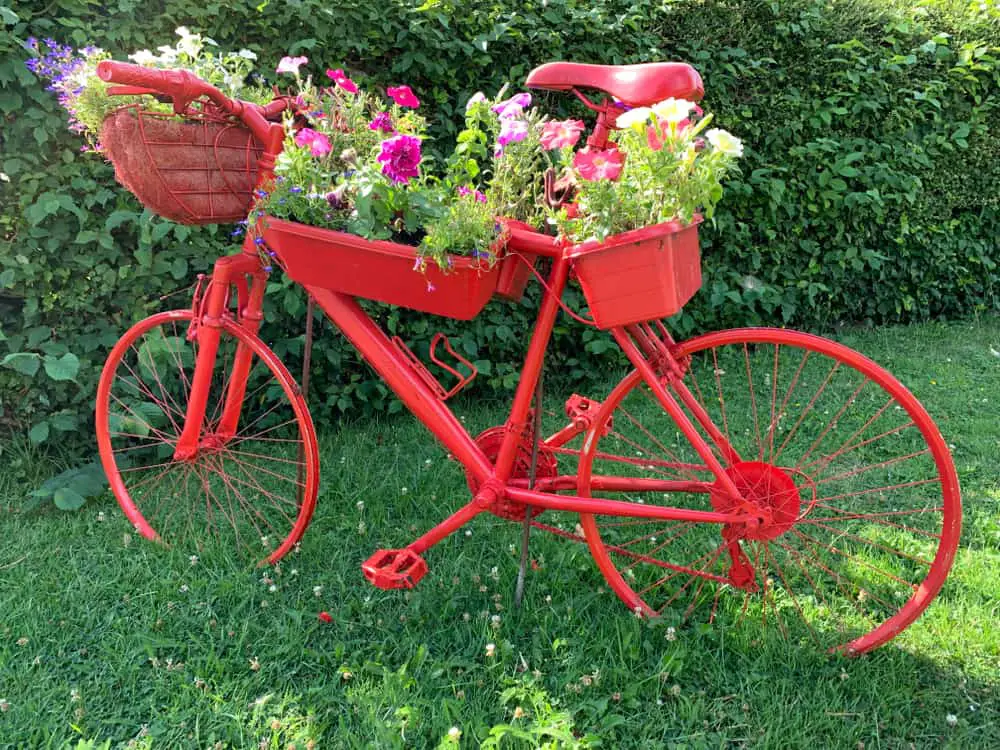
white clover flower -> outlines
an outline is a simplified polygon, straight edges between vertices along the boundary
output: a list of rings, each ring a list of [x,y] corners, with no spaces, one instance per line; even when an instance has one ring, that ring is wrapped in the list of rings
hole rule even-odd
[[[487,658],[491,658],[495,656],[496,645],[493,643],[487,643],[485,649],[485,653]]]
[[[684,99],[669,98],[653,105],[652,111],[657,117],[670,123],[678,123],[687,118],[691,111],[696,106],[695,103]]]
[[[958,722],[958,718],[955,714],[951,714],[947,714],[945,719],[947,724],[952,727],[956,726]]]
[[[454,726],[449,729],[448,733],[448,737],[454,740],[458,740],[461,736],[462,732],[457,726]]]
[[[743,144],[741,140],[724,130],[716,128],[707,131],[705,135],[707,141],[711,144],[713,148],[723,153],[731,156],[740,157],[743,155]]]
[[[317,585],[313,587],[313,592],[314,596],[319,597],[322,595],[323,588],[321,585]]]
[[[643,128],[647,125],[654,110],[647,107],[638,107],[625,112],[617,117],[616,122],[616,126],[620,128],[632,127],[641,132]]]

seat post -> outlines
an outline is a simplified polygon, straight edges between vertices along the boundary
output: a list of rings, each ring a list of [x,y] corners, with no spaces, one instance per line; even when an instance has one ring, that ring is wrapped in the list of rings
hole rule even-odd
[[[597,119],[593,130],[586,142],[588,147],[597,150],[605,149],[616,119],[621,110],[611,99],[605,99],[600,106],[591,106],[593,110],[597,112]]]

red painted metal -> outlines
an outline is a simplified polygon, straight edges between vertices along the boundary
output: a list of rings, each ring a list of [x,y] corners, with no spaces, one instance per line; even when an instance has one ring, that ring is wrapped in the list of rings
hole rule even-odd
[[[455,256],[451,271],[444,273],[433,262],[428,263],[425,275],[414,270],[418,257],[413,247],[385,241],[374,241],[350,234],[272,218],[264,220],[261,233],[266,243],[277,255],[287,274],[296,281],[311,288],[321,288],[453,318],[467,320],[476,316],[490,299],[497,285],[499,266],[488,268],[477,260]]]
[[[406,548],[397,550],[377,550],[362,566],[362,571],[366,579],[375,586],[381,589],[412,589],[427,572],[427,565],[424,559],[410,549]]]
[[[583,290],[595,322],[602,329],[672,316],[701,288],[701,270],[696,221],[686,226],[672,222],[614,235],[602,243],[591,241],[573,247],[568,254],[574,261],[574,272]]]
[[[428,570],[421,554],[484,511],[516,520],[550,510],[578,513],[591,554],[611,586],[630,607],[655,615],[686,592],[695,604],[707,584],[727,584],[748,594],[762,588],[766,600],[771,581],[757,581],[770,549],[747,555],[743,545],[782,545],[794,536],[803,538],[845,518],[832,503],[841,497],[938,483],[942,492],[943,525],[933,562],[907,552],[907,559],[930,570],[896,615],[842,647],[851,654],[883,644],[915,619],[939,590],[953,559],[960,526],[957,477],[939,432],[915,399],[884,370],[844,347],[802,333],[761,329],[721,332],[676,345],[659,319],[677,312],[701,285],[696,225],[664,224],[573,247],[518,222],[506,221],[507,255],[492,270],[462,258],[448,275],[430,265],[426,276],[415,272],[413,248],[267,218],[261,232],[291,277],[300,283],[401,400],[465,468],[473,499],[403,549],[378,551],[363,566],[365,577],[381,588],[411,588]],[[789,396],[779,405],[775,384],[765,442],[755,421],[760,455],[741,459],[723,412],[720,425],[691,370],[691,358],[709,348],[743,344],[749,369],[749,343],[776,343],[774,374],[778,372],[777,344],[795,345],[836,359],[886,390],[910,416],[929,448],[876,464],[873,468],[932,454],[940,479],[906,482],[834,496],[822,493],[821,459],[807,460],[815,445],[791,468],[776,463],[799,423],[775,446],[776,425]],[[163,322],[185,322],[190,344],[197,344],[193,376],[184,381],[186,403],[174,405],[161,398],[177,432],[171,466],[185,465],[213,455],[248,427],[239,422],[249,376],[256,361],[262,361],[282,387],[304,436],[297,466],[305,468],[300,510],[289,534],[267,560],[273,562],[297,542],[310,518],[317,488],[318,454],[307,410],[293,379],[257,337],[266,285],[257,247],[247,238],[240,254],[218,260],[209,286],[192,310],[164,314],[134,327],[114,349],[99,385],[97,416],[101,456],[120,504],[141,533],[155,540],[158,532],[131,500],[128,485],[116,463],[109,409],[118,364],[140,334]],[[552,259],[545,290],[507,422],[473,439],[443,401],[449,394],[400,341],[389,338],[353,298],[359,296],[461,319],[473,318],[494,294],[519,300],[538,256]],[[529,490],[524,458],[532,430],[531,402],[571,270],[579,280],[597,325],[608,329],[636,369],[602,403],[575,395],[565,405],[569,423],[541,443],[534,488]],[[673,63],[632,66],[606,66],[553,63],[533,70],[527,85],[573,92],[599,115],[588,145],[604,148],[621,106],[607,98],[597,105],[578,90],[597,89],[629,106],[647,105],[669,97],[701,98],[701,79],[691,67]],[[169,94],[179,114],[201,100],[203,111],[225,123],[240,122],[263,149],[252,161],[258,187],[268,187],[284,136],[281,126],[268,121],[286,107],[284,99],[263,107],[233,100],[188,74],[103,62],[98,73],[106,80]],[[625,397],[643,385],[695,456],[684,461],[651,435],[665,457],[609,453],[598,446],[636,418],[622,410]],[[603,541],[600,529],[610,516],[621,529],[648,522],[712,530],[714,540],[696,560],[667,561],[659,551],[672,537],[648,554]],[[616,559],[629,570],[653,564],[661,585],[683,575],[690,580],[657,609],[624,578]],[[699,508],[591,496],[593,491],[628,496],[635,493],[680,494],[699,499]],[[892,511],[859,516],[908,533],[907,518]],[[220,361],[228,374],[219,404],[207,411]],[[557,475],[560,454],[578,458],[577,476]],[[879,412],[824,461],[845,455]],[[217,354],[219,343],[236,340],[236,351],[226,359]],[[623,473],[592,471],[595,461],[609,461]],[[535,521],[532,525],[575,540],[581,537]],[[794,589],[779,567],[777,574],[798,609]],[[431,359],[466,382],[471,379],[433,355]],[[795,561],[802,567],[822,564],[817,557]],[[842,537],[855,545],[869,542],[857,534]],[[582,435],[580,449],[564,447]],[[831,477],[863,475],[863,468]],[[830,420],[834,425],[854,398]]]
[[[199,334],[210,329],[240,350],[244,349],[270,374],[271,382],[288,402],[282,417],[295,423],[300,439],[272,457],[261,455],[259,446],[285,445],[268,441],[261,428],[249,423],[245,432],[221,434],[216,430],[199,431],[194,444],[203,448],[184,459],[170,458],[169,448],[178,441],[185,419],[183,395],[188,390],[190,361],[200,366],[207,360],[205,350],[188,341],[198,355],[188,360],[178,352],[173,360],[174,370],[160,375],[155,368],[142,368],[143,351],[152,351],[145,344],[168,341],[181,342],[196,318],[190,309],[158,313],[137,323],[121,338],[110,353],[100,377],[96,399],[95,430],[102,465],[118,503],[139,534],[154,541],[172,543],[175,530],[214,536],[221,525],[252,534],[252,538],[234,539],[245,546],[253,562],[272,564],[288,553],[301,538],[312,516],[319,485],[319,462],[317,442],[308,408],[291,375],[272,351],[228,316],[215,329],[198,327]],[[167,417],[164,425],[149,424],[147,414],[131,404],[139,396]],[[298,463],[302,467],[301,476],[273,475],[262,485],[253,476]],[[125,413],[140,426],[133,438],[127,427],[112,426],[111,412]],[[158,462],[147,469],[130,461],[148,450]],[[233,482],[220,468],[225,460],[242,466]],[[229,362],[220,361],[214,379],[217,386],[225,382]],[[188,486],[198,477],[205,496]],[[271,414],[275,414],[278,396],[272,393]],[[168,491],[175,493],[168,504],[161,495]],[[216,417],[222,409],[218,403],[211,410]],[[272,537],[265,546],[260,537]]]
[[[561,61],[544,64],[532,70],[526,81],[527,87],[561,91],[571,91],[575,89],[597,89],[632,107],[647,106],[672,97],[696,101],[704,96],[704,87],[700,76],[694,68],[685,63],[671,62],[613,66],[607,65],[585,64]]]
[[[781,585],[791,614],[802,620],[817,642],[833,640],[833,649],[856,655],[884,644],[918,617],[941,587],[952,563],[960,532],[960,503],[957,476],[940,433],[911,393],[882,368],[847,347],[809,334],[777,329],[741,329],[708,334],[677,345],[667,356],[683,362],[688,392],[705,405],[717,401],[726,435],[724,384],[739,376],[758,388],[756,410],[769,420],[744,437],[758,445],[762,459],[729,465],[709,488],[712,508],[727,511],[750,506],[745,517],[757,523],[728,523],[702,557],[681,567],[668,558],[670,535],[681,536],[687,529],[667,533],[666,527],[630,526],[635,542],[604,543],[598,513],[580,516],[585,535],[596,562],[613,589],[630,608],[655,616],[683,596],[694,609],[705,586],[723,582],[761,600],[766,624],[781,619],[770,598],[776,585]],[[782,441],[773,439],[775,427],[794,396],[804,415],[809,413],[836,373],[853,372],[859,387],[845,387],[841,408],[824,412],[827,426],[798,438],[804,452],[797,468],[778,463],[803,421],[790,419],[782,431]],[[906,430],[927,445],[923,451],[905,448],[898,457],[856,467],[850,451],[885,438],[896,439]],[[932,559],[892,545],[885,537],[854,534],[836,524],[855,520],[937,546]],[[623,406],[628,394],[657,378],[651,366],[628,375],[606,400],[590,435]],[[888,401],[868,394],[866,410],[855,414],[855,424],[822,455],[807,461],[821,440],[842,423],[864,387],[888,395]],[[596,458],[601,455],[600,440],[587,441],[581,454],[577,494],[587,496],[607,480],[591,473]],[[835,601],[869,620],[868,632],[843,633],[845,625],[816,582],[821,577],[827,581]],[[802,594],[828,610],[830,633],[818,633],[803,612]],[[863,549],[909,561],[915,570],[894,574],[886,562],[875,565],[849,551]],[[891,470],[909,460],[927,458],[927,478],[895,478]],[[882,599],[864,579],[894,585],[893,601]],[[805,393],[799,393],[801,371],[808,363],[818,374]],[[899,426],[864,434],[884,414],[901,421]],[[643,533],[666,536],[651,554],[642,552]],[[817,490],[835,481],[858,480],[861,486],[852,490]],[[656,607],[650,597],[671,583],[676,591]],[[925,517],[941,531],[915,529],[909,518]],[[755,374],[750,367],[751,352],[763,351],[764,368]],[[642,588],[630,581],[647,564],[653,571]],[[847,559],[846,577],[820,558]],[[823,476],[831,460],[841,458],[848,470]],[[714,618],[721,592],[704,597]],[[853,513],[838,507],[854,498],[862,502]],[[728,363],[718,349],[733,349],[737,365]],[[700,381],[691,370],[691,358],[700,357]],[[880,607],[870,614],[863,603],[869,597]],[[874,470],[885,471],[885,479],[866,479]],[[884,494],[888,510],[873,504]],[[786,557],[784,568],[775,561],[777,551]],[[779,347],[796,351],[782,356]],[[696,450],[700,441],[688,438]]]

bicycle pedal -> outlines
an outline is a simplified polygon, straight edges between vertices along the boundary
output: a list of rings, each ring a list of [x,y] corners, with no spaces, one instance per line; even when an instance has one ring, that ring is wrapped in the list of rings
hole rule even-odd
[[[409,548],[391,550],[378,550],[366,561],[362,565],[362,573],[370,583],[381,589],[412,589],[426,573],[428,569],[425,560]]]

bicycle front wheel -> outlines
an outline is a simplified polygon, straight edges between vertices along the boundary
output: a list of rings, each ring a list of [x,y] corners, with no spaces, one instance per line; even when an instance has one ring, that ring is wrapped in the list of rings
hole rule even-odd
[[[759,526],[730,526],[585,515],[580,519],[592,554],[611,587],[632,609],[676,622],[692,618],[713,620],[727,612],[739,619],[754,617],[788,640],[807,639],[825,647],[858,654],[884,644],[915,620],[939,591],[952,564],[960,532],[960,499],[956,473],[946,445],[926,410],[900,382],[877,364],[843,345],[805,333],[773,329],[743,329],[713,333],[679,344],[675,355],[684,372],[678,383],[656,384],[677,398],[685,387],[698,406],[684,408],[695,424],[698,410],[718,430],[713,451],[748,504],[770,518]],[[650,386],[634,371],[613,390],[596,419],[578,470],[579,494],[591,497],[600,476],[620,476],[689,482],[686,492],[625,492],[625,500],[734,513],[744,509],[727,493],[661,406]]]
[[[299,541],[313,514],[318,487],[318,452],[314,429],[303,396],[290,374],[269,348],[230,319],[224,321],[208,390],[208,400],[197,450],[193,456],[179,460],[174,453],[184,426],[199,348],[199,328],[192,333],[193,312],[181,310],[156,314],[134,325],[117,343],[104,366],[97,394],[96,429],[101,459],[117,501],[138,532],[146,538],[196,552],[212,547],[259,564],[275,563]],[[234,371],[246,371],[246,378],[233,377]]]

